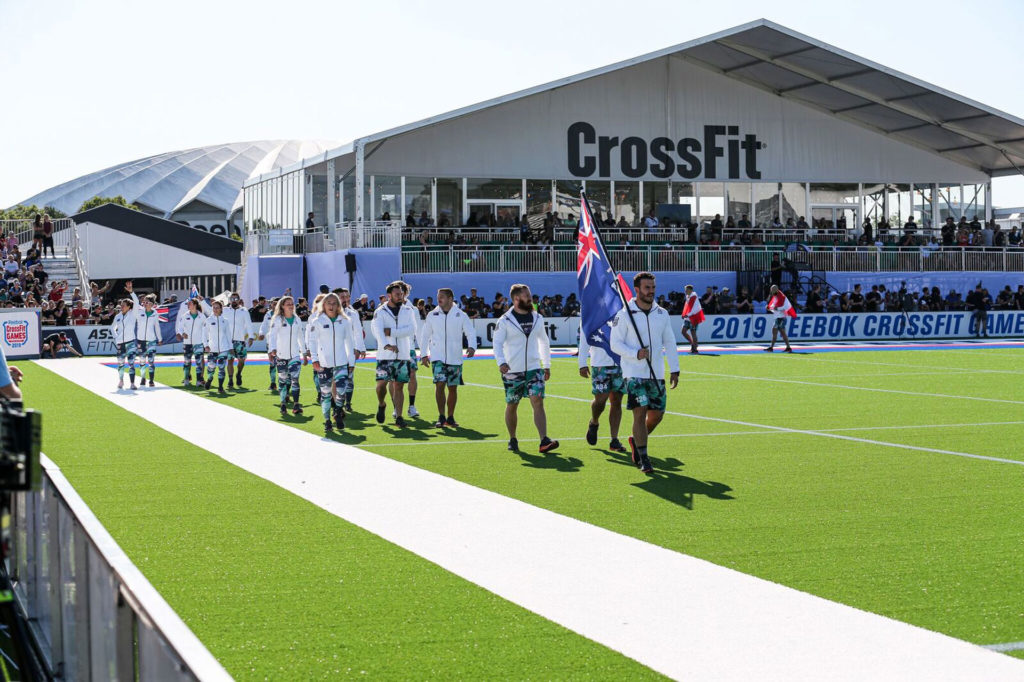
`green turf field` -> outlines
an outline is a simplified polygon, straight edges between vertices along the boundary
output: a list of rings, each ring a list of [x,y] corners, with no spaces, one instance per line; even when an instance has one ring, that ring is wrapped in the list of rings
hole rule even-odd
[[[528,404],[520,407],[520,455],[506,452],[499,376],[492,359],[469,362],[457,416],[464,429],[439,431],[429,425],[437,417],[427,373],[416,403],[425,417],[404,430],[373,422],[372,364],[357,369],[356,415],[350,416],[344,442],[635,537],[838,601],[981,644],[1024,640],[1024,522],[1024,466],[951,454],[986,456],[1024,462],[1024,400],[1017,352],[1006,350],[682,357],[683,379],[669,400],[669,413],[649,447],[657,472],[647,477],[608,449],[606,421],[597,448],[584,443],[590,384],[577,376],[575,359],[556,359],[547,402],[551,435],[563,441],[557,455],[539,455]],[[565,677],[569,669],[556,667],[567,651],[590,646],[594,668],[578,674],[605,677],[649,671],[474,587],[206,453],[161,432],[168,449],[110,451],[107,434],[126,428],[133,433],[155,428],[41,370],[30,368],[31,402],[53,412],[65,408],[70,390],[89,427],[63,438],[47,433],[44,449],[66,472],[114,535],[197,633],[236,675],[263,676],[282,669],[278,661],[313,660],[326,675],[339,648],[361,660],[373,643],[408,635],[396,655],[373,670],[397,675],[437,659],[455,677],[471,676],[482,660],[507,655],[510,670],[528,660],[539,677]],[[421,608],[403,609],[404,599],[376,595],[370,607],[326,613],[319,606],[336,596],[321,583],[355,570],[364,590],[394,588],[393,571],[371,576],[348,549],[358,544],[360,552],[411,577]],[[268,391],[265,365],[246,369],[247,388],[224,397],[191,388],[198,394],[277,420],[277,396]],[[295,589],[285,601],[302,628],[293,641],[282,641],[262,619],[277,607],[266,604],[285,572]],[[309,367],[303,370],[304,416],[284,419],[297,428],[321,433]],[[452,613],[476,615],[471,634],[450,624]],[[372,611],[374,631],[350,636],[351,628]],[[157,380],[176,385],[181,369],[159,368]],[[238,609],[250,616],[252,629],[227,625]],[[427,592],[453,591],[438,605],[423,606]],[[519,658],[513,653],[522,642],[539,642]],[[383,621],[380,612],[395,608],[398,614]],[[249,557],[273,555],[264,566]]]
[[[539,455],[528,404],[521,407],[519,436],[523,454],[506,452],[500,377],[492,360],[468,362],[457,416],[464,429],[439,431],[429,425],[436,417],[431,386],[424,383],[416,402],[424,417],[403,430],[373,422],[372,364],[363,364],[357,374],[356,410],[344,442],[629,535],[854,606],[982,644],[1024,640],[1024,564],[1020,561],[1024,538],[1024,466],[880,444],[902,444],[1024,462],[1024,394],[1019,390],[1024,374],[1015,351],[850,352],[812,355],[682,357],[683,379],[670,396],[668,410],[706,418],[667,415],[649,449],[658,471],[647,477],[608,449],[605,423],[597,448],[584,443],[590,384],[578,376],[574,359],[556,359],[547,402],[551,435],[563,441],[557,454]],[[269,393],[266,366],[248,368],[246,390],[221,397],[201,390],[197,393],[277,420],[277,396]],[[321,417],[313,402],[311,369],[303,373],[305,415],[284,420],[298,428],[321,433]],[[758,424],[824,434],[775,432]],[[163,379],[176,383],[178,370],[160,369]]]
[[[44,451],[54,460],[129,556],[235,679],[314,679],[343,676],[397,679],[645,679],[661,677],[638,663],[506,601],[271,484],[30,363],[21,363],[28,404],[44,412]]]

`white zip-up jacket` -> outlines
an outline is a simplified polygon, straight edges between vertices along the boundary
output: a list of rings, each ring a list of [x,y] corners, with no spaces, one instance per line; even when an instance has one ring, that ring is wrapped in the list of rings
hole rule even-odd
[[[252,324],[250,314],[244,307],[234,308],[226,305],[223,310],[223,315],[227,320],[231,329],[232,341],[246,341],[251,337],[255,338],[252,329]]]
[[[515,373],[547,368],[551,366],[550,345],[544,325],[544,317],[533,311],[533,325],[528,336],[513,315],[513,308],[499,318],[493,333],[494,356],[498,365],[508,364],[511,372]]]
[[[207,338],[207,316],[199,312],[193,319],[191,313],[186,312],[183,316],[179,315],[176,326],[176,333],[182,335],[182,343],[186,345],[196,345],[205,346]]]
[[[353,326],[353,337],[354,341],[352,351],[349,358],[349,365],[354,367],[356,360],[355,351],[366,352],[363,326],[359,312],[350,306],[344,309]]]
[[[278,358],[288,360],[297,359],[301,360],[307,350],[306,341],[306,324],[296,315],[290,325],[283,317],[274,317],[269,326],[267,338],[268,342],[268,352],[276,352]]]
[[[118,312],[111,325],[111,332],[113,337],[114,343],[118,344],[131,342],[137,340],[136,332],[137,314],[133,308],[126,315],[122,312]]]
[[[453,304],[447,314],[439,305],[428,313],[421,326],[418,340],[421,356],[429,356],[430,360],[450,365],[463,365],[462,339],[465,334],[469,347],[475,349],[477,345],[476,332],[469,318],[463,311]]]
[[[160,325],[158,313],[154,309],[152,314],[147,314],[137,295],[133,292],[128,292],[135,306],[133,309],[137,314],[136,333],[137,339],[142,342],[155,341],[162,344],[162,337],[160,331]]]
[[[578,360],[579,368],[585,368],[589,359],[591,367],[608,367],[617,366],[616,362],[604,349],[597,346],[591,346],[581,329],[579,337]],[[612,331],[610,325],[608,325],[608,331]]]
[[[410,360],[415,336],[418,327],[417,320],[418,316],[414,309],[403,305],[399,310],[397,318],[386,303],[377,307],[371,324],[371,328],[377,343],[377,360]],[[398,348],[398,352],[384,350],[384,345],[394,345]],[[390,328],[391,334],[386,337],[384,333],[384,328]]]
[[[232,344],[230,331],[230,327],[223,315],[219,316],[215,315],[210,315],[206,321],[206,345],[211,353],[220,354],[232,350]]]
[[[323,311],[307,321],[307,341],[311,362],[318,362],[324,367],[336,367],[350,364],[350,358],[354,358],[354,349],[356,329],[351,319],[346,315],[339,315],[333,320]],[[361,337],[361,327],[358,332]]]
[[[634,300],[627,304],[632,311],[640,334],[639,340],[629,319],[627,309],[620,310],[614,319],[610,343],[612,351],[621,356],[621,366],[624,378],[650,379],[651,375],[647,360],[637,360],[637,354],[642,347],[649,348],[656,379],[664,379],[664,359],[667,358],[671,372],[675,373],[679,372],[679,363],[671,316],[665,309],[654,302],[648,315],[641,311]]]
[[[260,325],[257,334],[261,337],[266,337],[268,333],[271,321],[274,315],[273,311],[268,311],[265,315],[264,319]]]

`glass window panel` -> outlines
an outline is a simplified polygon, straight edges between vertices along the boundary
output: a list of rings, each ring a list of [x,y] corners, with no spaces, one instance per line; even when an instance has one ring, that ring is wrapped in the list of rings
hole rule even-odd
[[[890,224],[894,227],[902,227],[908,220],[910,216],[910,208],[911,200],[909,183],[905,184],[892,184],[888,185],[886,190],[888,194],[888,212]]]
[[[615,217],[618,225],[633,227],[638,225],[640,218],[639,193],[639,183],[630,181],[616,181],[614,190],[615,196]]]
[[[462,183],[461,178],[438,178],[436,182],[437,202],[437,223],[439,227],[464,225],[462,212],[463,208]]]
[[[855,183],[811,183],[810,187],[811,201],[811,205],[826,204],[835,204],[846,203],[855,204],[859,201],[858,190],[858,185]]]
[[[404,212],[406,216],[411,212],[418,225],[425,225],[429,223],[432,212],[431,201],[431,178],[421,177],[405,177],[405,208]]]
[[[518,200],[522,198],[522,184],[520,179],[467,178],[467,185],[466,190],[468,199],[489,199]]]
[[[342,220],[347,221],[354,220],[356,215],[355,200],[355,179],[354,175],[350,175],[343,180],[341,191],[342,198],[341,202]]]
[[[556,202],[555,211],[563,226],[575,226],[579,221],[580,192],[583,187],[582,181],[576,180],[557,180],[556,185]]]
[[[699,198],[700,220],[709,222],[713,220],[717,215],[724,225],[724,218],[721,218],[725,212],[724,184],[719,182],[703,182],[699,184]]]
[[[526,183],[526,215],[531,229],[540,229],[547,214],[552,210],[551,199],[552,180],[534,180],[528,179]]]
[[[780,217],[783,224],[787,226],[794,227],[801,218],[807,219],[806,189],[804,183],[781,183],[782,203],[782,213]]]
[[[645,217],[650,211],[654,211],[656,216],[658,213],[658,205],[668,203],[669,199],[668,192],[668,182],[654,181],[643,182],[645,210]]]
[[[727,196],[726,221],[726,227],[730,227],[730,220],[732,227],[739,227],[741,220],[750,221],[750,183],[726,183]]]
[[[313,184],[312,191],[312,205],[308,210],[314,211],[314,223],[318,226],[322,226],[327,224],[327,205],[328,179],[326,176],[314,175],[312,180]]]
[[[754,223],[756,227],[764,229],[770,227],[774,219],[778,217],[778,183],[753,183],[754,213]]]
[[[610,182],[606,181],[588,181],[586,183],[587,198],[596,221],[601,222],[611,216],[611,189]]]
[[[374,176],[374,213],[378,220],[397,220],[402,217],[401,194],[401,179],[397,176],[378,176]]]

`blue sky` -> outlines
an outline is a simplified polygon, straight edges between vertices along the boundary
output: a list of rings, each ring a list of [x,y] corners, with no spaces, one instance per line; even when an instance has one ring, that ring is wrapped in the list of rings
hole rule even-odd
[[[580,3],[528,0],[500,3],[455,0],[431,2],[225,1],[128,2],[117,0],[0,0],[0,77],[6,96],[0,107],[0,206],[7,206],[58,183],[124,161],[171,150],[232,141],[277,138],[321,138],[339,142],[732,27],[763,16],[854,53],[1019,116],[1024,116],[1023,62],[1019,40],[1024,24],[1024,2],[1009,0],[977,2],[754,2],[721,0],[714,2],[632,0],[628,3],[597,0]],[[996,179],[994,191],[997,206],[1024,205],[1024,178]]]

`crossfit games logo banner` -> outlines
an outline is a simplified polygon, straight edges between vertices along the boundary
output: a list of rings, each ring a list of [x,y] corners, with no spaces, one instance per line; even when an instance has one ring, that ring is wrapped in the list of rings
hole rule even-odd
[[[12,320],[3,322],[4,339],[6,344],[12,348],[21,348],[28,342],[29,334],[29,324],[27,320]]]

